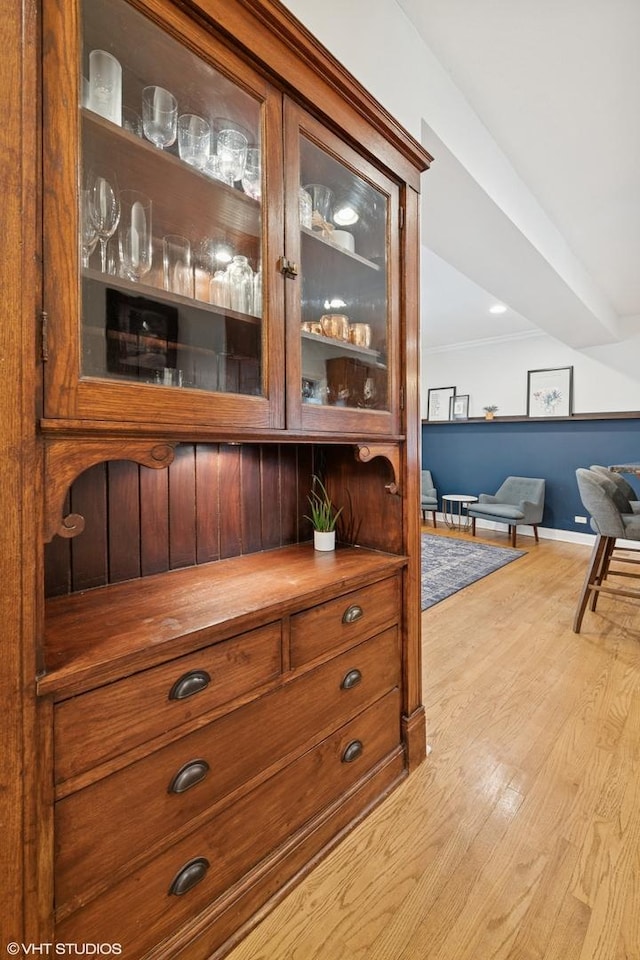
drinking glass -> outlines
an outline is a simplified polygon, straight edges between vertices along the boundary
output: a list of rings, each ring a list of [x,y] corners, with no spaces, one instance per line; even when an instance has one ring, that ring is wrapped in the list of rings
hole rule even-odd
[[[80,209],[81,227],[82,268],[88,268],[89,264],[89,259],[95,248],[98,242],[98,234],[90,212],[89,201],[89,190],[83,189],[81,195],[81,205]]]
[[[238,131],[233,129],[222,129],[217,135],[217,152],[220,174],[223,180],[230,185],[242,178],[246,161],[248,142],[246,137]]]
[[[152,264],[152,202],[145,194],[133,190],[123,190],[121,194],[121,215],[118,234],[120,265],[125,276],[136,283],[149,272]]]
[[[175,141],[177,132],[177,113],[178,107],[176,99],[170,92],[160,86],[148,86],[143,89],[142,97],[143,127],[145,136],[159,149],[172,145]]]
[[[226,270],[229,293],[229,305],[232,309],[242,313],[249,314],[253,313],[253,272],[246,256],[236,254]]]
[[[118,225],[120,217],[120,201],[115,176],[110,174],[110,179],[98,174],[91,180],[87,195],[87,201],[89,214],[101,246],[101,268],[103,273],[107,273],[107,242],[114,233]]]
[[[186,297],[193,297],[193,276],[191,262],[191,245],[187,238],[177,235],[166,235],[163,239],[163,283],[164,289]]]
[[[91,51],[89,55],[89,94],[88,105],[91,110],[108,120],[118,125],[122,124],[122,69],[118,60],[106,51],[97,49]]]
[[[331,216],[333,205],[334,195],[332,190],[328,187],[322,184],[307,184],[303,189],[311,196],[313,209],[314,213],[317,213],[323,221],[328,222]]]
[[[210,154],[210,139],[211,129],[209,123],[201,117],[191,114],[183,114],[178,119],[177,127],[178,145],[180,158],[187,163],[201,170],[205,168]]]
[[[122,123],[123,129],[141,138],[143,137],[143,126],[142,119],[137,112],[128,107],[122,107]]]
[[[245,166],[242,174],[241,181],[244,192],[251,197],[257,200],[261,198],[261,161],[260,150],[256,148],[247,148]]]

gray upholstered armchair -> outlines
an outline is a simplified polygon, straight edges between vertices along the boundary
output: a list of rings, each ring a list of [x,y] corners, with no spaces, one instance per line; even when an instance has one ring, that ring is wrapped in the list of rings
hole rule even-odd
[[[434,529],[437,525],[436,520],[436,513],[438,506],[437,492],[434,486],[430,470],[422,470],[421,475],[421,506],[423,523],[426,521],[426,515],[429,511],[432,515]]]
[[[475,537],[477,518],[509,525],[511,536],[511,546],[516,547],[516,525],[533,525],[535,539],[538,541],[537,525],[541,522],[544,508],[545,479],[517,477],[507,477],[495,495],[480,494],[478,502],[469,504],[468,513],[472,520],[472,533]]]

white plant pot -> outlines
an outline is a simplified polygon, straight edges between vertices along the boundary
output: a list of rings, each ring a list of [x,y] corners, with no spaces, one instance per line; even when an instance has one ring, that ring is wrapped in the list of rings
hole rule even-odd
[[[335,548],[335,531],[320,531],[314,530],[314,549],[320,551],[333,551]]]

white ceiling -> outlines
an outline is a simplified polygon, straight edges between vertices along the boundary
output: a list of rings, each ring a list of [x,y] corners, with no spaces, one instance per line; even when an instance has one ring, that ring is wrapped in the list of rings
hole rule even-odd
[[[501,199],[499,176],[493,183],[453,136],[449,141],[423,123],[423,141],[436,158],[425,184],[423,220],[426,249],[423,258],[427,346],[519,334],[534,327],[544,330],[578,348],[611,342],[640,331],[640,0],[396,0],[475,115],[488,144],[491,139],[502,159],[497,167],[506,186]],[[510,306],[508,313],[496,318],[487,313],[489,303],[497,299]],[[427,89],[423,117],[430,116]]]

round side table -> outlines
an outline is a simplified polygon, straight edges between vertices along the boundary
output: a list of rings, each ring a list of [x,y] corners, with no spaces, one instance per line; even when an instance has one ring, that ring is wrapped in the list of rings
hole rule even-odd
[[[464,531],[470,528],[472,519],[461,511],[470,504],[478,501],[478,497],[471,495],[450,494],[452,495],[442,495],[443,509],[443,514],[445,525],[450,529],[460,531]]]

